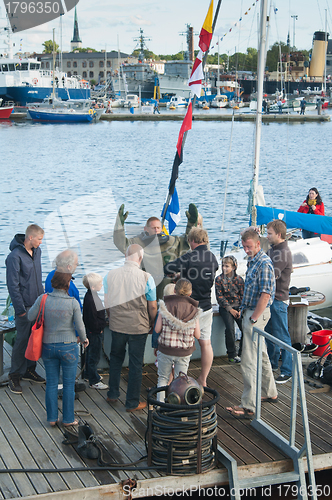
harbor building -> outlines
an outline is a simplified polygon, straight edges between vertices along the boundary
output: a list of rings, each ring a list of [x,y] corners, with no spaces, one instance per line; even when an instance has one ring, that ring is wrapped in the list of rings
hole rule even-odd
[[[121,65],[129,63],[137,63],[137,58],[123,52],[113,51],[108,52],[104,51],[96,52],[90,50],[86,52],[72,51],[74,52],[63,52],[62,57],[62,71],[66,72],[68,77],[77,76],[89,81],[94,80],[97,82],[101,82],[111,77],[117,74]],[[53,65],[53,58],[52,54],[39,54],[38,58],[41,62],[41,69],[51,70]],[[57,54],[56,63],[56,67],[60,69],[60,54]]]

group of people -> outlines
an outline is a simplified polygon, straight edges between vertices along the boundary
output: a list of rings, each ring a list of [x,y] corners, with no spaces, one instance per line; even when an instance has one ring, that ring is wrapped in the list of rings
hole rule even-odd
[[[292,266],[291,254],[286,241],[286,224],[278,219],[267,224],[267,238],[271,246],[267,254],[261,249],[260,236],[255,228],[246,229],[242,235],[243,248],[248,256],[248,266],[245,280],[238,276],[236,259],[230,255],[222,259],[222,274],[215,279],[218,268],[217,259],[209,249],[209,239],[195,205],[191,204],[186,214],[188,219],[186,231],[181,237],[164,234],[160,219],[153,217],[148,219],[143,232],[133,238],[126,238],[124,224],[128,214],[121,205],[113,233],[115,246],[126,255],[124,265],[110,271],[104,279],[98,274],[89,272],[82,280],[87,290],[82,307],[73,275],[78,264],[78,256],[72,249],[61,252],[54,261],[55,269],[49,273],[45,283],[46,298],[42,357],[46,374],[46,401],[47,419],[53,427],[58,421],[58,385],[61,367],[63,380],[63,425],[74,425],[78,423],[74,415],[75,380],[79,355],[78,342],[86,349],[85,377],[93,389],[108,389],[107,402],[111,405],[116,404],[120,395],[120,375],[127,348],[129,356],[129,372],[125,406],[128,412],[140,410],[147,406],[140,399],[144,351],[148,336],[153,330],[158,364],[158,388],[167,384],[173,368],[175,378],[181,370],[186,374],[197,338],[201,352],[201,371],[197,380],[204,387],[214,359],[211,341],[212,315],[211,291],[214,283],[220,314],[225,324],[225,336],[228,359],[232,363],[241,363],[244,388],[240,405],[228,408],[229,413],[238,418],[251,418],[255,411],[257,342],[251,337],[254,324],[291,345],[287,322],[288,291]],[[15,310],[17,338],[13,348],[8,388],[14,393],[22,394],[21,379],[45,384],[45,379],[36,372],[36,363],[25,359],[25,353],[32,326],[39,314],[43,293],[40,246],[45,232],[41,227],[31,224],[24,234],[17,234],[9,246],[11,251],[6,260],[8,290]],[[279,377],[274,380],[273,371],[278,369],[280,352],[273,343],[269,342],[263,348],[262,402],[277,402],[276,383],[284,383],[292,378],[291,355],[283,350]],[[97,370],[101,349],[102,338],[107,316],[112,336],[108,385],[104,383]],[[324,213],[324,206],[317,190],[313,187],[299,210],[303,212]],[[242,334],[239,351],[236,350],[234,322],[237,322]],[[170,294],[163,292],[171,282],[175,283]],[[104,284],[104,302],[97,296]],[[158,258],[162,260],[161,269],[152,265]]]

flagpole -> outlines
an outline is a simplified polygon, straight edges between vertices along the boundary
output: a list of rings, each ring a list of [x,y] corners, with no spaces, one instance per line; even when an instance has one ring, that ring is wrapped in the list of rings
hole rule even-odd
[[[214,32],[215,27],[218,17],[222,0],[218,0],[218,2],[215,13],[212,25],[212,37]],[[164,222],[165,220],[166,214],[171,198],[172,195],[168,192],[167,200],[166,201],[163,212],[161,225],[164,226]],[[209,47],[207,51],[205,52],[202,64],[203,72],[204,68],[209,51],[210,47]],[[183,137],[182,144],[182,148],[184,148],[185,143],[188,131],[185,131]],[[193,110],[196,102],[196,94],[195,94],[192,103]]]

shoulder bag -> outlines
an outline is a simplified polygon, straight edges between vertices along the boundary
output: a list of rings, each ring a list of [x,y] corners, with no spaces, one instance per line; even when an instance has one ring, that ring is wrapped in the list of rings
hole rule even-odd
[[[40,307],[35,324],[32,327],[32,328],[25,354],[26,359],[33,361],[37,361],[40,359],[42,352],[42,346],[44,327],[44,313],[45,303],[47,298],[47,294],[44,294],[41,301]]]

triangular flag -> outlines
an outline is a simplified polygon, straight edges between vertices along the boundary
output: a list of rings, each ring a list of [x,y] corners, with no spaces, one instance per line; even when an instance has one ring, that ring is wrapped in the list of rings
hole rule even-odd
[[[175,187],[175,183],[178,176],[178,166],[182,163],[183,159],[183,136],[185,132],[191,129],[192,125],[192,104],[191,101],[188,107],[187,112],[182,124],[179,134],[177,145],[177,149],[173,164],[173,168],[169,185],[169,194],[173,194]]]

